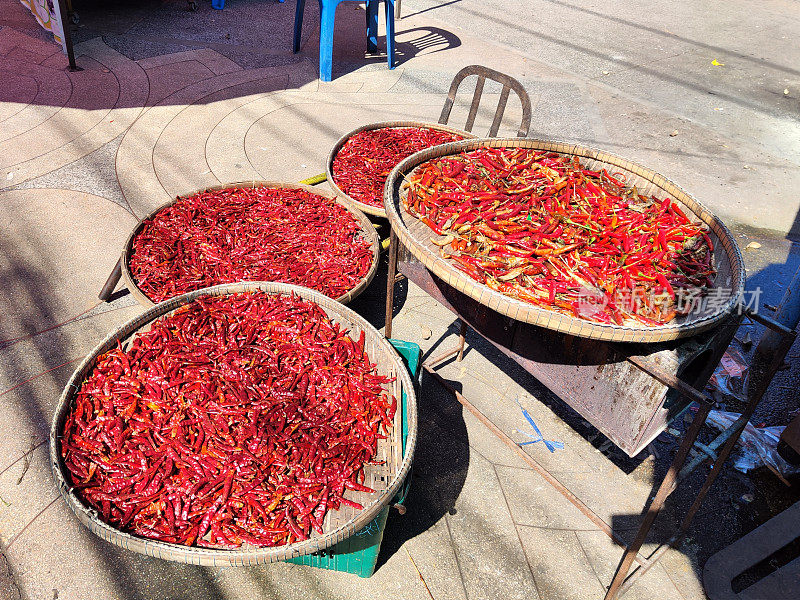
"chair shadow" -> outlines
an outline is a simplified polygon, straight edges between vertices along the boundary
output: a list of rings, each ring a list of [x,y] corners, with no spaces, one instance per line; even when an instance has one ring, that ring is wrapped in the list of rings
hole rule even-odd
[[[451,32],[437,27],[426,26],[414,28],[396,32],[395,51],[395,67],[402,65],[420,54],[431,54],[453,49],[461,46],[461,39]],[[411,34],[419,34],[411,39],[405,40]]]
[[[337,19],[337,27],[334,37],[334,46],[332,80],[357,70],[367,65],[387,65],[386,35],[378,35],[378,53],[366,54],[366,41],[362,14],[354,15],[343,11],[343,17]],[[395,68],[403,65],[415,57],[449,50],[460,47],[462,43],[458,36],[442,28],[430,26],[421,26],[395,32]],[[308,40],[308,47],[302,47],[301,51],[310,53],[309,58],[316,60],[319,50],[315,33]]]

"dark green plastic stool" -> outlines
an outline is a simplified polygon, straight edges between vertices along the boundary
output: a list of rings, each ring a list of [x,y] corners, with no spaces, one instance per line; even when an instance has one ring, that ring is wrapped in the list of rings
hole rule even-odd
[[[370,523],[350,537],[320,552],[299,556],[285,561],[292,563],[355,574],[361,577],[370,577],[374,572],[390,507],[388,504]],[[413,380],[417,382],[420,367],[421,349],[417,344],[390,338],[390,342],[403,359],[411,374]],[[404,454],[408,432],[407,428],[406,397],[404,392],[401,400],[402,418],[402,450]],[[406,498],[410,485],[410,473],[390,505],[398,504],[402,505]]]

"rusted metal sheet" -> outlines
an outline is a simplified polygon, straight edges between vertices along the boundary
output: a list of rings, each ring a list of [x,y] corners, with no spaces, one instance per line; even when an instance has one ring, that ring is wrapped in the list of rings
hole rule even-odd
[[[710,600],[753,600],[760,599],[785,600],[796,599],[800,590],[800,558],[796,558],[738,593],[733,592],[733,581],[750,568],[763,562],[773,554],[794,541],[800,533],[800,502],[795,504],[738,540],[710,557],[706,563],[703,572],[703,585]]]
[[[490,309],[442,282],[401,247],[398,265],[399,271],[470,325],[476,331],[535,377],[630,456],[635,456],[666,428],[670,422],[688,406],[688,400],[680,400],[675,392],[668,392],[668,387],[627,359],[637,356],[638,362],[657,366],[699,389],[703,388],[738,327],[739,318],[733,317],[712,331],[692,338],[657,344],[627,344],[611,343],[572,336],[513,320]]]

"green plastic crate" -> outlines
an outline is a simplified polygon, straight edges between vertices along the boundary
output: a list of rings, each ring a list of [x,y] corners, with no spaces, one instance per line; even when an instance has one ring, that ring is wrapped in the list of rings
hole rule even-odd
[[[403,504],[407,495],[411,480],[410,473],[405,482],[393,500],[370,523],[350,537],[324,550],[311,554],[303,555],[287,560],[287,562],[355,574],[361,577],[370,577],[374,572],[391,504]],[[418,344],[390,338],[389,341],[403,359],[416,383],[419,374],[421,355],[421,350]],[[404,391],[401,399],[402,421],[402,449],[404,454],[408,434],[407,427],[406,398]]]

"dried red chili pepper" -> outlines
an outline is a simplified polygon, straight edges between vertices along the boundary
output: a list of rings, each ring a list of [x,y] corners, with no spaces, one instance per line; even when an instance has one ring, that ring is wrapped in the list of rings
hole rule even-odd
[[[255,188],[232,188],[219,191],[202,192],[182,198],[147,221],[134,238],[130,266],[136,284],[154,303],[207,286],[240,281],[274,281],[302,285],[336,298],[355,287],[369,271],[373,258],[369,241],[363,236],[356,218],[333,200],[301,189],[259,187]]]
[[[135,335],[127,349],[119,347],[102,354],[77,393],[63,429],[61,453],[78,495],[114,527],[142,536],[179,544],[218,547],[281,545],[310,537],[312,528],[320,534],[326,513],[343,505],[358,508],[362,505],[344,496],[346,489],[368,493],[373,490],[364,485],[364,465],[375,458],[378,442],[391,424],[397,401],[384,389],[390,380],[378,374],[364,350],[364,334],[355,342],[317,304],[294,296],[278,296],[258,292],[217,297],[205,296],[152,323],[150,330]]]
[[[362,131],[350,137],[336,154],[332,164],[332,171],[334,182],[344,193],[354,200],[373,206],[382,207],[384,186],[389,173],[399,162],[418,151],[434,146],[463,139],[461,135],[426,127],[389,127]]]
[[[483,148],[423,163],[408,179],[408,189],[403,201],[406,210],[444,239],[432,239],[457,268],[496,291],[545,308],[601,323],[652,326],[665,324],[693,306],[681,300],[704,293],[714,282],[713,247],[706,224],[691,221],[674,201],[643,195],[633,186],[625,186],[623,174],[584,169],[578,158],[520,148]]]

